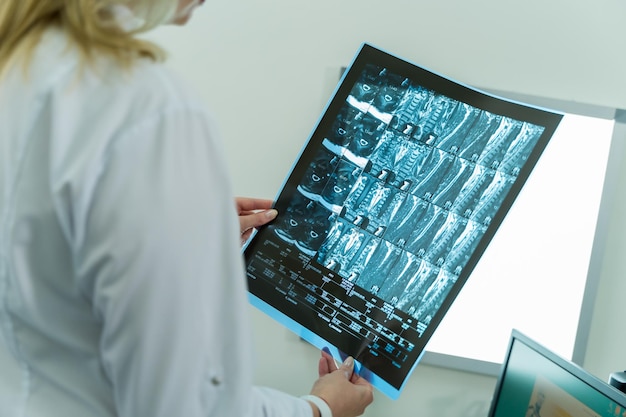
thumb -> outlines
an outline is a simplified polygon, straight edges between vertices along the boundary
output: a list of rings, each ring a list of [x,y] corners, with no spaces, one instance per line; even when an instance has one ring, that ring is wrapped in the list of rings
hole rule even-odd
[[[345,360],[342,364],[339,369],[345,376],[349,381],[354,371],[354,359],[350,356],[345,359]]]

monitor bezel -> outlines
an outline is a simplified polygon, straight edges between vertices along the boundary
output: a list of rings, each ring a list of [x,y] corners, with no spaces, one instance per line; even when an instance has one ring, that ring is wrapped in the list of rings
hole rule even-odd
[[[507,349],[496,384],[487,417],[494,417],[507,372],[513,350],[516,343],[520,343],[527,346],[534,352],[538,354],[571,375],[617,404],[626,409],[626,395],[590,373],[577,364],[562,357],[547,348],[527,335],[516,329],[512,329],[511,335]]]

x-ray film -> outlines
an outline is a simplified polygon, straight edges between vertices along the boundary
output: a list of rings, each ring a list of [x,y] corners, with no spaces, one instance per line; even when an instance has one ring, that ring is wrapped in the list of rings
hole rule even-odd
[[[390,398],[397,398],[423,353],[425,346],[487,247],[559,123],[561,114],[498,98],[456,82],[365,44],[345,71],[339,85],[278,194],[275,205],[280,214],[273,223],[261,229],[246,246],[245,255],[251,303],[318,348],[327,347],[339,361],[348,354],[356,359],[359,373]]]

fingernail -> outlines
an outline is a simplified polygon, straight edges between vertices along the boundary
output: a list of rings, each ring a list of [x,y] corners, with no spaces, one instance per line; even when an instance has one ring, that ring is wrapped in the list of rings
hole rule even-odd
[[[345,376],[348,380],[352,377],[353,369],[354,362],[352,357],[347,357],[344,361],[342,365],[343,367],[347,367],[348,368],[343,371]]]
[[[278,213],[278,211],[274,209],[269,209],[271,210],[266,211],[265,216],[269,219],[273,219],[277,217]]]
[[[330,349],[327,347],[323,347],[322,350],[323,351],[329,354],[331,354]]]

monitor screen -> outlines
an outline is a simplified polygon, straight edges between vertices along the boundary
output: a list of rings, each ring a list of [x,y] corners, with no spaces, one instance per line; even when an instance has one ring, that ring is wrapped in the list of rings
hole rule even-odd
[[[489,412],[489,417],[626,417],[626,395],[587,372],[577,365],[557,355],[518,331],[513,330],[508,349]]]

